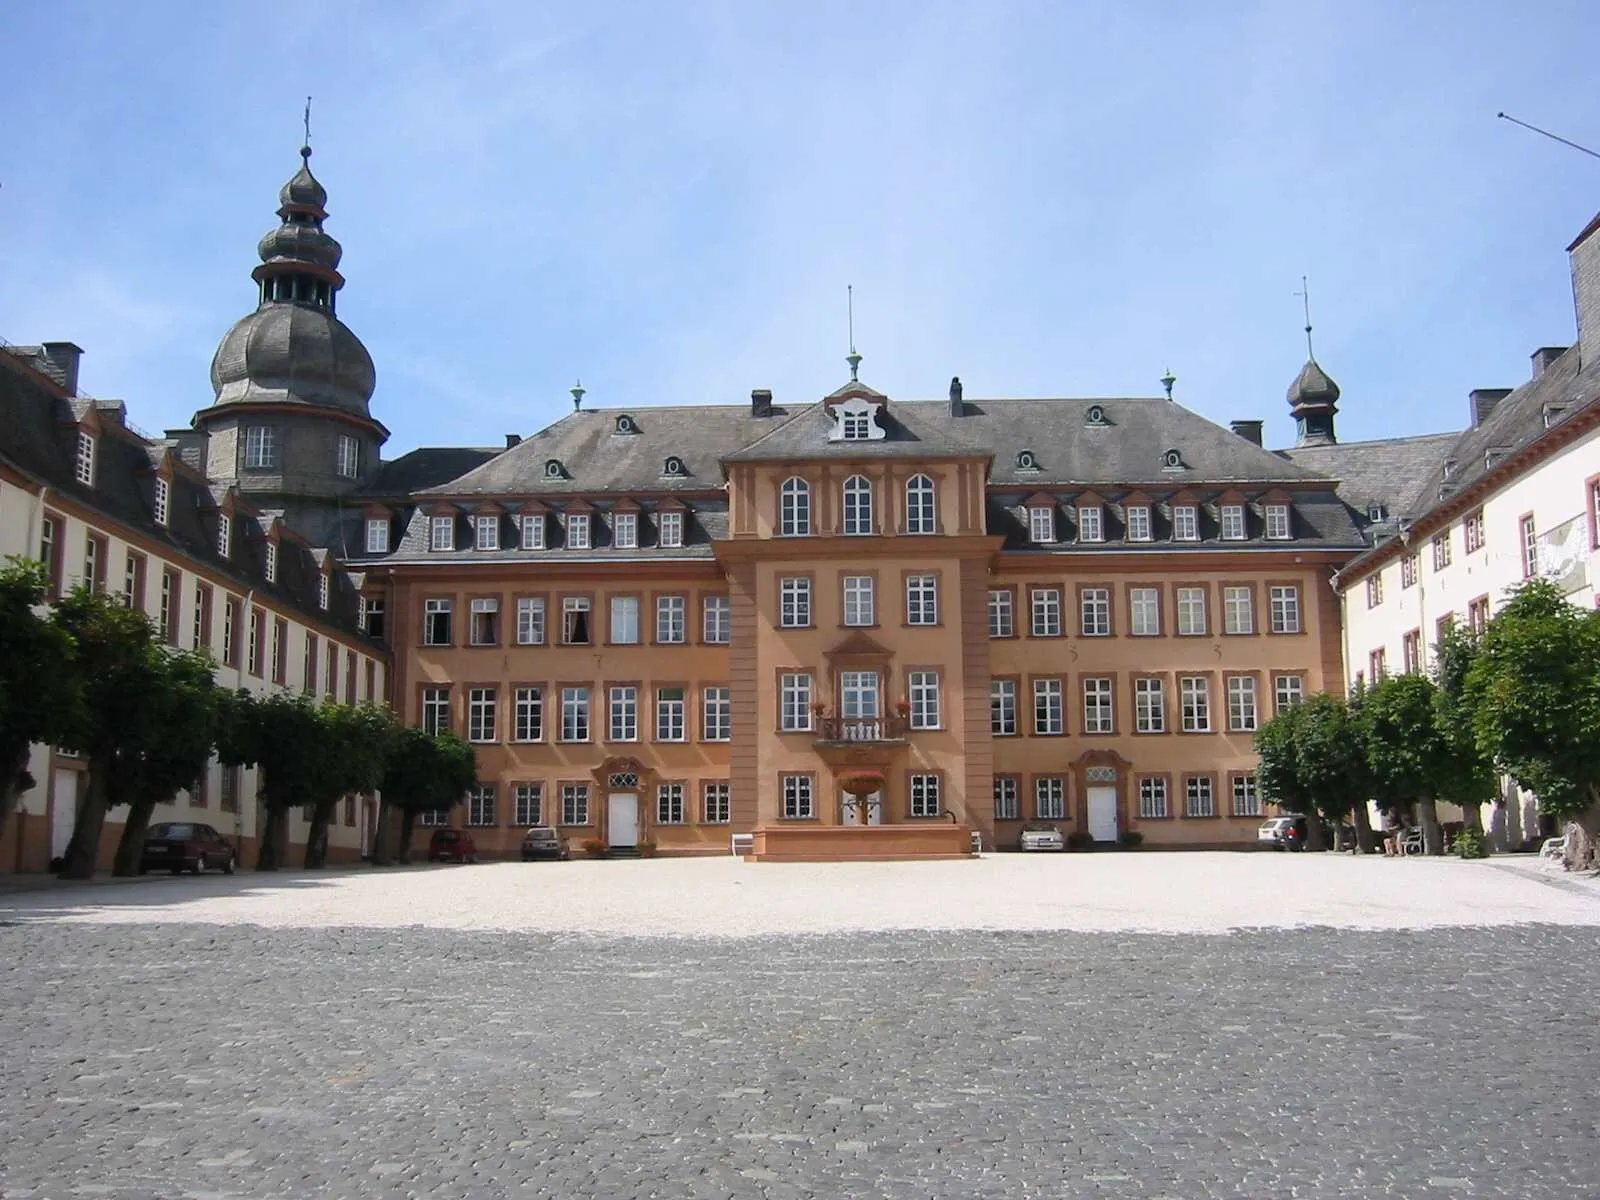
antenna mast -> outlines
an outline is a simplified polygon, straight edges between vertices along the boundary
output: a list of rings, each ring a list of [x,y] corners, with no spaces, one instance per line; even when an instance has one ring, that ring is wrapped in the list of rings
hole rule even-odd
[[[1582,145],[1516,118],[1502,111],[1497,113],[1497,118],[1509,121],[1517,125],[1593,157],[1600,158],[1600,153],[1590,149]]]
[[[1307,339],[1308,359],[1314,361],[1314,353],[1312,341],[1312,324],[1309,309],[1309,290],[1307,277],[1302,274],[1302,289],[1294,295],[1302,297],[1305,323],[1304,330]]]

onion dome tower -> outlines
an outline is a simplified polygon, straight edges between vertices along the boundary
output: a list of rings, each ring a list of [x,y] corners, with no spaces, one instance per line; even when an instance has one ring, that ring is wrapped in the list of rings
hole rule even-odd
[[[1309,288],[1307,278],[1302,275],[1302,298],[1305,317],[1304,330],[1309,358],[1288,390],[1287,399],[1297,426],[1296,447],[1332,445],[1337,443],[1333,422],[1341,390],[1315,359],[1312,337],[1313,330],[1309,306]]]
[[[279,192],[278,225],[257,244],[260,263],[251,273],[258,289],[258,307],[231,327],[215,352],[210,372],[214,403],[194,416],[194,428],[204,435],[206,471],[213,479],[232,484],[259,506],[285,510],[285,515],[315,537],[338,497],[353,490],[374,473],[388,431],[370,415],[369,402],[375,387],[374,365],[361,340],[336,316],[337,296],[345,281],[338,269],[342,246],[325,231],[327,192],[310,171],[311,148],[301,148],[301,167]]]

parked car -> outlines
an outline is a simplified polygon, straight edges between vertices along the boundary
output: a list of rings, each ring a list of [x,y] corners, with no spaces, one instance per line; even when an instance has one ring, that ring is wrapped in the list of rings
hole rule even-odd
[[[476,859],[475,844],[471,834],[463,830],[451,828],[441,828],[434,831],[430,840],[428,852],[428,862],[437,862],[475,863]]]
[[[569,860],[569,852],[566,840],[556,829],[549,827],[531,827],[526,831],[521,844],[521,857],[524,862],[542,858],[564,861]]]
[[[212,867],[232,875],[236,864],[236,852],[232,844],[209,825],[192,822],[167,822],[153,825],[148,828],[142,848],[139,870],[142,875],[152,869],[169,869],[174,875],[186,869],[198,874]]]
[[[1258,828],[1258,843],[1270,844],[1272,848],[1294,851],[1302,850],[1305,846],[1308,829],[1307,820],[1304,816],[1270,818]]]
[[[1024,851],[1065,851],[1066,841],[1059,829],[1051,824],[1033,823],[1023,826],[1020,838],[1020,849]]]

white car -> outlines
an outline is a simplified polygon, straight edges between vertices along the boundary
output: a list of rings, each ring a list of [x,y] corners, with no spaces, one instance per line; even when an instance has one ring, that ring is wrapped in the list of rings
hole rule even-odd
[[[1020,838],[1020,850],[1025,851],[1064,851],[1066,844],[1062,834],[1056,826],[1041,824],[1033,824],[1023,827]]]

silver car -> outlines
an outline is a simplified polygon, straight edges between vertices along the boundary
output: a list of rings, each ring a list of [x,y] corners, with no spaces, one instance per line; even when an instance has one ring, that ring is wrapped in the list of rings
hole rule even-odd
[[[1064,851],[1066,843],[1062,834],[1056,826],[1045,824],[1030,824],[1023,827],[1020,838],[1020,850],[1025,851]]]

